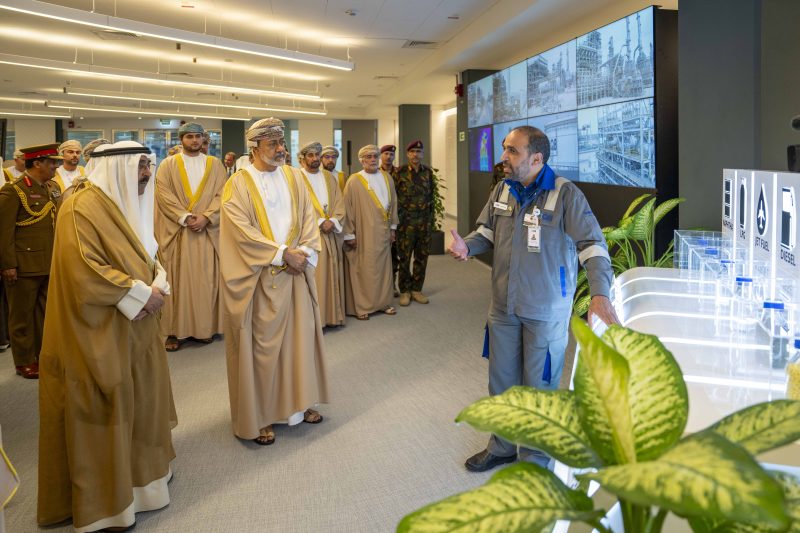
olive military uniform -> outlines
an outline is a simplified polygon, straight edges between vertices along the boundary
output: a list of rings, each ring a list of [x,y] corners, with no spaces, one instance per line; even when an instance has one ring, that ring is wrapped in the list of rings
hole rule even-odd
[[[6,183],[0,190],[0,270],[17,268],[17,280],[13,282],[4,282],[9,304],[9,329],[12,352],[16,366],[30,365],[38,360],[41,345],[48,285],[53,248],[56,205],[61,195],[58,185],[49,181],[42,185],[25,173],[12,183]]]
[[[424,282],[428,256],[430,251],[433,220],[433,205],[434,186],[432,168],[422,164],[416,172],[411,165],[407,165],[396,171],[395,184],[398,200],[398,216],[399,220],[396,243],[397,247],[399,276],[398,281],[400,293],[421,292]],[[411,264],[413,254],[413,271]]]

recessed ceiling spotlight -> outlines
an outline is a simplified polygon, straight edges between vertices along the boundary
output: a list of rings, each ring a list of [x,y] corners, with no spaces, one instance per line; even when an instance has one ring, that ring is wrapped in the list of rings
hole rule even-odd
[[[82,116],[78,118],[81,120],[82,120],[85,118]]]

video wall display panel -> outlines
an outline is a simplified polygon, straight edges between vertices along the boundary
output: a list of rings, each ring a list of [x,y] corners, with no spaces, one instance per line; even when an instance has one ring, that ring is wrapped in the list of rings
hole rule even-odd
[[[551,141],[551,154],[548,163],[558,174],[571,180],[621,186],[655,188],[655,145],[654,74],[654,8],[650,7],[516,64],[468,86],[468,123],[470,128],[471,170],[491,172],[493,163],[502,160],[502,141],[510,130],[520,125],[529,124],[542,130]],[[471,130],[479,126],[490,126],[489,131],[478,136]],[[488,154],[475,152],[483,148],[488,137],[490,149]]]
[[[550,141],[550,155],[548,164],[556,174],[574,181],[582,181],[579,170],[579,157],[578,112],[570,111],[528,119],[528,124],[544,132]]]
[[[576,63],[577,73],[577,107],[581,108],[652,96],[654,95],[653,30],[653,9],[649,8],[591,32],[577,39]]]
[[[573,40],[531,58],[527,62],[527,116],[531,117],[576,109],[576,42]]]
[[[470,170],[480,172],[491,172],[494,164],[493,153],[492,130],[492,126],[486,126],[484,127],[470,129],[469,133],[470,153]]]
[[[494,76],[489,76],[468,86],[468,126],[469,128],[485,125],[493,124],[493,84]]]
[[[527,92],[528,86],[526,60],[511,67],[498,72],[493,75],[493,115],[495,123],[527,118]]]
[[[655,188],[655,131],[653,115],[653,98],[578,110],[578,144],[580,181],[604,184],[651,188]]]
[[[495,164],[502,160],[503,147],[502,145],[505,138],[511,130],[517,127],[528,125],[528,120],[526,119],[498,124],[494,124],[493,128],[494,146],[494,160]]]

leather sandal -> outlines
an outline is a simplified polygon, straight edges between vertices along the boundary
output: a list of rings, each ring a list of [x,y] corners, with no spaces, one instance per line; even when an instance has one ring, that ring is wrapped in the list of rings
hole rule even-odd
[[[304,414],[303,422],[311,424],[316,424],[321,423],[323,419],[322,415],[318,412],[312,409],[307,409]]]
[[[256,444],[264,446],[273,444],[275,441],[275,434],[273,430],[271,425],[260,430],[260,436],[253,440]]]
[[[165,343],[165,350],[168,352],[175,352],[179,350],[185,341],[177,338],[173,336],[169,336]]]
[[[390,306],[384,309],[383,308],[383,313],[387,315],[395,315],[397,314],[397,310],[394,307]]]
[[[357,314],[356,319],[364,321],[364,320],[368,320],[370,319],[369,314],[361,314],[363,315],[358,315]]]

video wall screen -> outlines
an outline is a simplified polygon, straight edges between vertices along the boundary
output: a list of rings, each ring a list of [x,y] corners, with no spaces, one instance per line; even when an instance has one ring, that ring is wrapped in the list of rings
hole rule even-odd
[[[486,127],[475,128],[470,130],[469,138],[470,146],[470,171],[491,172],[494,164],[492,136],[492,126],[484,126]]]
[[[489,125],[493,123],[493,75],[468,85],[468,125],[470,128],[483,125]]]
[[[471,170],[491,172],[492,163],[502,161],[502,140],[515,127],[527,124],[541,129],[551,140],[551,154],[548,163],[556,173],[571,180],[612,185],[655,188],[655,136],[654,89],[654,8],[650,7],[551,49],[469,85],[468,90],[468,124],[470,129]],[[490,154],[486,157],[474,152],[484,147],[475,138],[485,139],[486,125],[489,129]],[[473,129],[481,125],[480,133]]]

